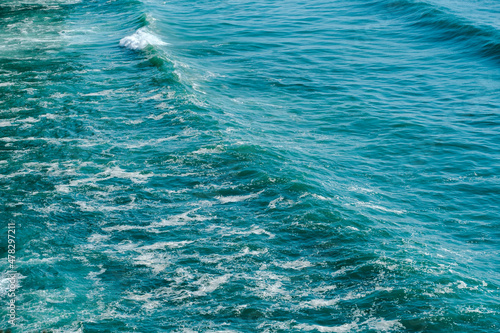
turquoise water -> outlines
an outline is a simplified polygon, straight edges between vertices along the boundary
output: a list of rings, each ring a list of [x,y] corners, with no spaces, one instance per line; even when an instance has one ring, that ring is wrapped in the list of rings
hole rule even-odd
[[[489,0],[338,0],[226,1],[100,0],[13,0],[0,3],[0,150],[1,286],[0,329],[11,328],[13,332],[318,332],[498,332],[500,325],[500,2]],[[8,223],[16,224],[16,323],[9,324]]]

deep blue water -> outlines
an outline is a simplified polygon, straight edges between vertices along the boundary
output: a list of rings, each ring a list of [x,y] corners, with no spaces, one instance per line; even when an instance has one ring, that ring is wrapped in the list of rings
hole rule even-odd
[[[308,0],[165,1],[161,0],[12,0],[0,2],[0,219],[1,223],[0,328],[18,332],[438,332],[499,332],[500,323],[500,2],[491,0]],[[8,223],[16,226],[16,323],[9,325]]]

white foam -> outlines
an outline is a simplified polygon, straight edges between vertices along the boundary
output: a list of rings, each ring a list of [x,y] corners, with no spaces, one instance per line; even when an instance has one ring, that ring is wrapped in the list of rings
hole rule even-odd
[[[112,89],[107,89],[109,90],[105,90],[98,92],[84,94],[80,94],[80,95],[85,97],[100,96],[109,96],[116,91]]]
[[[299,270],[314,266],[309,261],[302,259],[300,259],[298,260],[286,262],[280,265],[279,266],[286,269],[290,269]]]
[[[102,274],[106,272],[106,269],[105,269],[101,267],[99,271],[95,271],[89,272],[86,278],[87,279],[96,281],[96,282],[100,280],[97,276]]]
[[[253,234],[260,235],[264,234],[268,236],[270,238],[274,238],[275,236],[275,235],[268,231],[257,226],[253,225],[251,230],[252,231],[248,232],[242,234]]]
[[[159,120],[163,119],[166,115],[174,114],[175,112],[175,110],[173,110],[173,107],[169,106],[165,103],[161,103],[162,106],[157,106],[157,108],[166,109],[172,109],[173,111],[164,112],[158,115],[151,115],[147,117],[148,119]]]
[[[311,331],[315,330],[321,332],[347,333],[352,331],[358,328],[358,326],[354,321],[353,323],[345,324],[340,326],[330,327],[326,326],[316,325],[301,324],[296,326],[296,327],[305,331]]]
[[[54,330],[54,333],[83,333],[83,328],[79,327],[80,328],[70,327],[64,327],[66,328],[58,329]],[[73,325],[78,325],[81,323],[79,322],[78,322]]]
[[[250,291],[254,294],[263,299],[270,300],[275,300],[278,298],[285,300],[291,300],[291,296],[287,290],[283,288],[283,282],[291,280],[287,276],[281,275],[277,275],[265,269],[267,268],[264,264],[260,269],[256,275],[246,276],[247,280],[253,280],[256,286],[251,288]]]
[[[438,294],[449,294],[454,293],[453,289],[449,286],[453,285],[451,283],[445,286],[440,284],[439,284],[434,288],[434,292]]]
[[[150,45],[167,45],[167,43],[163,42],[161,39],[149,32],[148,32],[146,28],[142,28],[138,30],[132,35],[128,36],[121,39],[119,45],[126,48],[133,50],[141,50]]]
[[[460,312],[465,313],[471,313],[488,314],[496,314],[496,312],[495,311],[484,308],[484,306],[480,306],[479,308],[475,308],[469,307],[461,309]]]
[[[150,299],[153,295],[151,293],[139,294],[135,294],[130,291],[128,291],[127,294],[128,295],[124,298],[136,301],[146,301]]]
[[[160,306],[162,304],[158,301],[152,300],[150,299],[154,297],[151,293],[141,294],[135,294],[131,292],[128,292],[128,296],[124,298],[131,300],[139,302],[143,302],[142,308],[146,310],[152,310]]]
[[[18,120],[19,122],[26,123],[35,123],[40,121],[40,119],[36,119],[32,117],[28,117],[28,118]]]
[[[153,139],[145,141],[138,141],[133,144],[124,144],[123,146],[129,149],[135,149],[142,148],[148,146],[156,146],[162,143],[163,142],[177,139],[179,137],[176,135],[173,136],[159,139]],[[143,122],[143,120],[139,120],[135,121],[131,121],[125,123],[132,124],[138,124]]]
[[[351,186],[347,189],[350,191],[360,193],[374,193],[375,191],[371,189],[357,186]]]
[[[135,209],[137,206],[134,201],[135,201],[135,197],[131,196],[132,200],[129,204],[125,205],[118,206],[114,205],[110,206],[106,206],[98,203],[93,203],[93,202],[89,204],[85,201],[76,201],[75,203],[80,206],[80,209],[84,211],[95,212],[104,212],[125,211]]]
[[[191,153],[194,154],[214,154],[222,152],[222,151],[219,145],[215,148],[201,148]]]
[[[1,279],[0,277],[0,296],[3,296],[7,294],[9,290],[10,282],[11,281],[10,279],[6,277],[2,277]]]
[[[312,194],[313,197],[320,200],[325,201],[329,201],[330,199],[320,195],[314,194]]]
[[[128,120],[123,123],[130,125],[135,125],[140,124],[144,122],[144,120],[140,119],[136,119],[138,120]]]
[[[201,285],[198,291],[194,292],[193,294],[197,296],[203,296],[214,291],[227,282],[231,274],[228,274],[208,280],[207,282],[205,278],[203,278],[196,283]]]
[[[122,225],[106,227],[102,229],[107,232],[117,231],[140,230],[147,230],[148,232],[152,232],[159,233],[158,228],[161,228],[175,226],[182,226],[192,221],[201,221],[210,220],[216,217],[209,217],[195,214],[194,216],[187,216],[200,208],[197,208],[181,214],[171,216],[167,219],[163,219],[159,222],[155,222],[151,224],[146,226],[128,225]],[[172,242],[167,244],[173,245],[176,242]]]
[[[11,280],[12,276],[10,276],[5,272],[0,275],[0,296],[4,296],[5,295],[11,291],[10,289],[11,283],[13,280]],[[26,276],[24,276],[19,273],[15,273],[14,285],[13,283],[12,287],[16,290],[20,288],[21,288],[20,281],[22,279],[26,278]]]
[[[102,228],[102,230],[107,232],[118,231],[124,231],[142,229],[146,229],[147,227],[138,226],[132,225],[117,225],[119,226],[108,227]]]
[[[387,331],[403,329],[405,327],[398,321],[400,320],[386,320],[382,318],[371,318],[366,321],[362,324],[366,324],[370,329],[375,330],[379,332],[387,332]]]
[[[91,236],[87,238],[87,241],[91,243],[101,243],[105,240],[109,239],[111,237],[108,235],[96,234],[92,234]]]
[[[162,250],[166,248],[166,247],[171,248],[180,248],[185,246],[185,245],[193,243],[193,241],[180,241],[174,242],[176,241],[173,241],[169,242],[158,242],[151,245],[143,246],[139,249],[144,250]]]
[[[323,286],[315,288],[312,291],[316,293],[322,293],[330,291],[337,289],[337,286],[335,285],[326,285],[328,286]]]
[[[240,252],[241,253],[234,257],[240,257],[248,255],[261,255],[266,253],[269,251],[265,248],[266,249],[252,251],[247,247],[246,247]]]
[[[403,210],[392,209],[384,207],[383,207],[379,205],[363,202],[357,202],[356,204],[359,206],[367,207],[368,208],[385,212],[398,214],[399,215],[405,214],[407,212]]]
[[[167,219],[161,219],[161,222],[152,224],[152,227],[178,226],[184,225],[191,221],[199,222],[212,219],[214,218],[195,214],[194,216],[187,216],[190,214],[198,210],[200,208],[196,208],[183,213],[171,216]]]
[[[372,317],[360,323],[357,318],[355,321],[338,326],[333,326],[333,327],[317,325],[300,324],[295,327],[306,331],[332,332],[337,333],[344,333],[364,330],[368,329],[370,330],[374,330],[378,332],[385,332],[404,329],[404,326],[397,320],[386,320],[382,318],[376,318]]]
[[[160,109],[173,109],[173,107],[167,103],[163,102],[155,106],[155,108]],[[166,114],[171,114],[176,112],[169,112]],[[158,119],[154,119],[157,120],[158,120]],[[160,119],[162,118],[158,118]]]
[[[119,167],[115,166],[107,169],[103,172],[97,175],[100,176],[107,176],[104,178],[100,180],[104,180],[113,178],[117,178],[130,179],[132,182],[137,183],[142,183],[146,182],[149,178],[153,176],[153,174],[151,173],[145,174],[141,172],[129,172],[125,171]]]
[[[163,93],[156,93],[158,94],[154,94],[156,95],[141,98],[141,100],[145,101],[152,100],[159,101],[164,100],[164,96]]]
[[[57,92],[53,94],[49,97],[52,98],[58,99],[62,98],[67,97],[72,95],[68,93],[63,93]]]
[[[0,123],[0,127],[6,127],[13,126],[11,122],[9,121],[1,121]]]
[[[276,208],[276,204],[280,202],[284,199],[282,196],[279,197],[271,201],[268,205],[269,208],[274,209]]]
[[[256,197],[264,191],[260,191],[260,192],[247,195],[236,196],[232,196],[222,197],[220,196],[216,197],[222,204],[229,203],[239,202],[254,198]]]
[[[171,258],[168,254],[162,253],[154,253],[148,252],[150,253],[143,253],[138,256],[134,258],[134,264],[140,266],[145,266],[151,268],[155,275],[166,269],[170,264]],[[129,249],[133,250],[137,251],[137,249]]]
[[[57,192],[66,193],[70,193],[71,191],[71,190],[69,186],[70,185],[57,185],[56,184],[55,189]]]
[[[325,299],[314,299],[310,301],[309,301],[304,304],[307,308],[307,306],[314,308],[318,308],[329,307],[336,305],[339,301],[338,299],[333,299],[329,300]]]

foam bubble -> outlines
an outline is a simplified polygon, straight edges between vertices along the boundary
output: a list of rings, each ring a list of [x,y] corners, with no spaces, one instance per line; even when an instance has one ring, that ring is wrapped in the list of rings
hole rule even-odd
[[[126,48],[133,50],[141,50],[150,45],[167,45],[167,43],[163,42],[161,39],[149,32],[146,28],[142,28],[137,30],[133,35],[127,36],[121,39],[119,45]]]

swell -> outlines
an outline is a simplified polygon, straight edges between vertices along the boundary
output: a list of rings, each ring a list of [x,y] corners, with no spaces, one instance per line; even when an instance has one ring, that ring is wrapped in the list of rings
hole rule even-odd
[[[31,289],[25,281],[24,292],[30,297],[25,304],[52,319],[65,317],[64,321],[41,324],[55,328],[73,320],[85,331],[125,330],[133,324],[141,331],[172,330],[180,325],[206,332],[210,315],[220,326],[222,321],[231,321],[235,329],[257,331],[263,328],[253,326],[256,319],[281,322],[292,318],[301,324],[295,330],[338,331],[358,325],[358,317],[352,318],[356,306],[366,313],[359,324],[364,329],[372,315],[397,323],[397,314],[407,310],[402,322],[409,329],[422,330],[430,319],[421,317],[421,309],[413,305],[417,302],[440,306],[442,297],[451,302],[455,294],[447,298],[432,292],[444,278],[429,273],[427,261],[407,262],[405,248],[394,246],[399,225],[379,222],[362,212],[362,193],[350,195],[343,190],[328,190],[317,175],[292,150],[280,149],[257,139],[258,134],[242,134],[248,144],[233,143],[237,134],[226,134],[222,122],[210,127],[207,115],[188,118],[192,114],[202,112],[185,95],[189,83],[180,79],[172,83],[176,101],[155,94],[175,75],[175,62],[184,58],[169,55],[168,46],[146,40],[144,47],[119,49],[119,41],[140,31],[162,38],[141,4],[122,11],[112,5],[105,6],[110,14],[116,8],[118,17],[125,19],[108,40],[99,36],[100,47],[98,57],[114,52],[127,64],[108,76],[117,75],[121,84],[140,87],[128,94],[116,92],[104,93],[114,87],[113,82],[96,85],[101,76],[86,74],[89,91],[82,85],[76,87],[92,93],[76,96],[82,114],[82,102],[98,102],[87,107],[106,116],[127,116],[154,111],[151,106],[155,101],[168,103],[173,114],[156,109],[157,121],[126,127],[100,115],[79,120],[72,140],[89,140],[93,133],[82,131],[90,120],[104,133],[96,144],[106,147],[106,156],[97,148],[80,149],[70,140],[45,158],[31,155],[42,164],[28,165],[13,176],[18,188],[31,189],[51,195],[49,200],[19,192],[10,197],[45,209],[47,216],[27,211],[30,220],[58,222],[54,230],[34,229],[48,248],[42,254],[68,251],[69,256],[84,256],[91,261],[68,273],[65,266],[72,263],[64,258],[49,267],[29,263]],[[85,291],[95,289],[82,278],[87,274],[103,287],[85,301],[83,295],[77,295],[78,307],[55,312],[63,306],[45,304],[47,295],[39,291],[56,290],[64,299],[70,290]],[[373,251],[373,247],[393,241],[392,251],[400,250],[393,260]],[[182,248],[161,252],[148,242],[167,239]],[[23,327],[35,327],[41,316],[31,310]],[[382,211],[379,216],[402,215],[371,203],[367,209]],[[155,306],[139,308],[133,299],[153,294],[148,304]],[[151,140],[151,146],[131,148],[126,144],[140,144],[134,137]],[[162,269],[165,252],[172,256],[172,268]],[[63,202],[65,211],[58,212],[48,203]],[[338,326],[326,327],[336,312]],[[249,305],[247,310],[232,309],[233,304]],[[340,291],[323,290],[328,282]],[[480,281],[466,280],[469,285],[481,287]],[[181,275],[184,268],[194,273],[192,277]],[[169,134],[179,140],[159,141]],[[450,273],[444,276],[450,281],[459,278]],[[222,276],[222,283],[209,278],[217,275]],[[155,67],[142,71],[132,71],[138,67]],[[149,74],[161,77],[159,81],[150,80]],[[41,300],[38,309],[30,299]],[[149,99],[137,103],[137,95]],[[174,122],[180,113],[184,122]],[[204,130],[203,134],[193,136],[196,130]],[[96,161],[82,163],[89,156]],[[150,254],[158,258],[147,263]],[[467,317],[462,322],[471,322],[475,318]],[[105,309],[95,303],[110,304]],[[434,293],[426,298],[421,295],[427,292]],[[65,281],[80,281],[76,285]]]
[[[410,0],[384,0],[382,1],[376,1],[371,4],[389,13],[405,23],[411,28],[416,28],[426,33],[424,38],[431,41],[442,43],[450,43],[452,47],[467,51],[496,62],[500,62],[500,32],[492,26],[482,25],[459,16],[450,12],[445,8],[434,5],[426,2]]]

